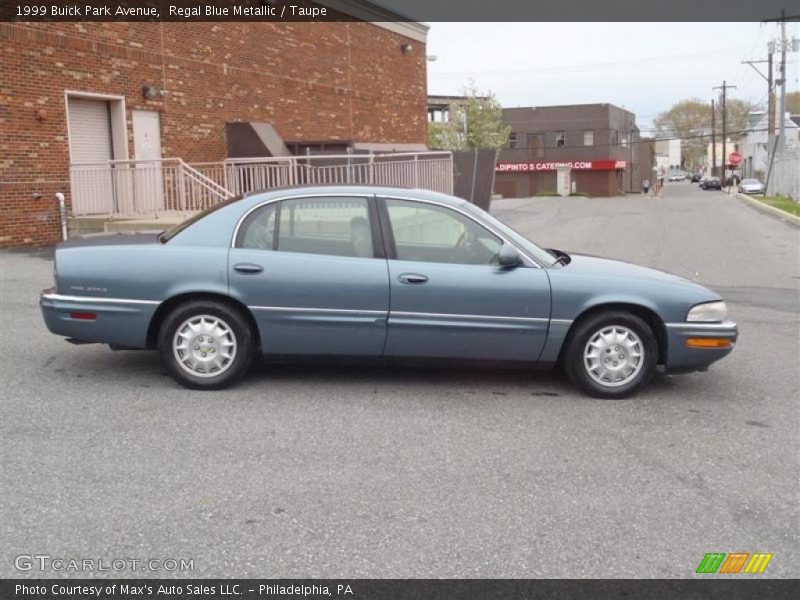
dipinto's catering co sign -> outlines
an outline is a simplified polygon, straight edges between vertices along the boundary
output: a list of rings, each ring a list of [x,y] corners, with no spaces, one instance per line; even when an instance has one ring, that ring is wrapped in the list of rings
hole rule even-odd
[[[515,162],[505,161],[497,163],[495,170],[497,172],[530,172],[553,171],[560,167],[568,167],[574,170],[599,170],[603,171],[625,169],[626,167],[626,161],[605,160],[595,160],[591,161],[529,161]]]

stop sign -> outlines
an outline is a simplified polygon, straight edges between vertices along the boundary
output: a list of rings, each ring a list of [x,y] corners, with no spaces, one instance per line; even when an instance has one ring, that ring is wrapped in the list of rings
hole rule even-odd
[[[741,163],[742,158],[741,154],[738,152],[732,152],[729,156],[729,164],[735,166]]]

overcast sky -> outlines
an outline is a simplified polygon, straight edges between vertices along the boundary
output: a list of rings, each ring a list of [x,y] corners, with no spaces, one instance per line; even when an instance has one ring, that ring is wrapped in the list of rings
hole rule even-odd
[[[681,99],[693,97],[709,100],[717,93],[710,88],[721,84],[723,79],[739,88],[728,92],[730,96],[760,102],[766,100],[767,84],[750,66],[741,64],[741,60],[761,60],[767,57],[767,41],[780,35],[778,25],[751,23],[431,23],[427,51],[438,59],[428,63],[428,94],[457,94],[471,76],[480,89],[493,91],[504,107],[608,102],[636,112],[638,125],[644,130],[651,127],[653,117]],[[789,53],[787,92],[800,89],[798,62],[800,55]],[[800,36],[795,22],[787,28],[787,36]]]

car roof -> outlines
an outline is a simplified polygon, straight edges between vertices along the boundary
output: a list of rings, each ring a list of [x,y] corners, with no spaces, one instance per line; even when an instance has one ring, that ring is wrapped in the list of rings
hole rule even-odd
[[[357,195],[367,194],[381,196],[405,197],[413,199],[426,200],[450,206],[462,206],[468,202],[464,199],[438,192],[417,188],[380,186],[365,184],[329,184],[327,185],[310,185],[292,186],[254,191],[245,194],[243,201],[250,205],[255,205],[267,200],[299,197],[311,195],[323,195],[327,194],[344,195],[350,194]]]

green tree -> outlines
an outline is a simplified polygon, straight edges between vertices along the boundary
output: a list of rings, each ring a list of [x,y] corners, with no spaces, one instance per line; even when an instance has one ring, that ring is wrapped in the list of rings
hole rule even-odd
[[[712,124],[710,103],[696,98],[691,98],[679,102],[653,119],[657,138],[682,138],[682,154],[687,165],[698,164],[707,151]],[[735,140],[741,136],[741,132],[746,129],[748,113],[755,108],[750,102],[729,97],[726,101],[726,130],[730,139]],[[722,112],[720,102],[715,102],[715,127],[718,137],[722,132]]]
[[[686,163],[690,165],[699,164],[701,158],[706,152],[707,139],[697,137],[706,133],[711,126],[711,110],[710,105],[696,98],[692,98],[678,102],[655,118],[653,122],[656,130],[656,137],[664,139],[675,138],[682,138],[682,154]]]
[[[473,81],[462,90],[463,99],[450,105],[448,122],[429,123],[429,145],[431,149],[456,151],[461,150],[490,148],[498,150],[506,145],[511,128],[502,123],[502,107],[492,92],[481,93],[476,87]]]
[[[729,98],[726,102],[726,114],[727,132],[733,132],[729,134],[732,139],[738,139],[743,131],[748,128],[748,113],[757,108],[754,104],[748,101],[734,98]],[[721,133],[721,108],[718,106],[717,115],[718,129]]]

